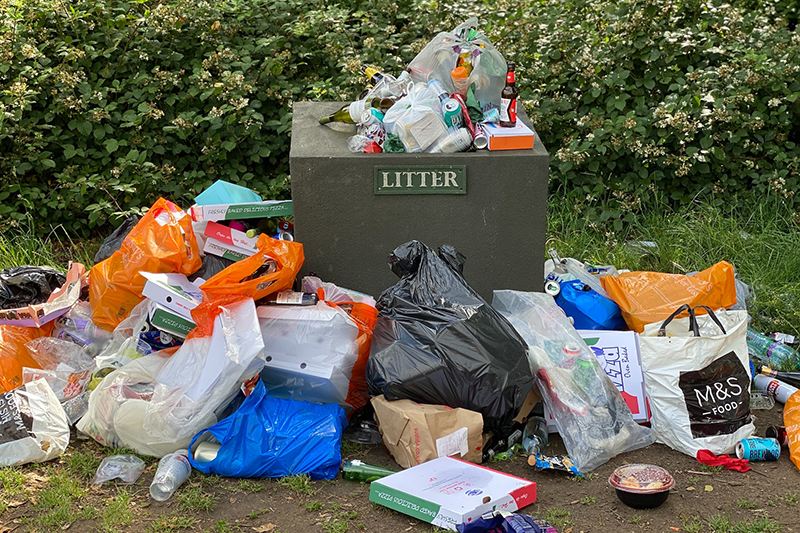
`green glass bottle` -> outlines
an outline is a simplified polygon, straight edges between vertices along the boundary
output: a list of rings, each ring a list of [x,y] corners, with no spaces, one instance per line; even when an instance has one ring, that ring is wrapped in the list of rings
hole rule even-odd
[[[358,100],[345,105],[334,113],[328,116],[320,117],[319,124],[327,124],[333,122],[339,122],[349,124],[357,124],[362,118],[363,112],[371,107],[380,110],[383,114],[394,105],[395,100],[391,98],[374,98],[370,100]]]
[[[362,482],[370,482],[390,475],[397,472],[393,470],[365,463],[359,460],[353,460],[344,462],[342,477],[347,480]]]

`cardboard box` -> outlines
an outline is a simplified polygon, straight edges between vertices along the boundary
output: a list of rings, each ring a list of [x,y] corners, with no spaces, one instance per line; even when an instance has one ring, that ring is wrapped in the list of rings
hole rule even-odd
[[[520,120],[518,120],[516,126],[512,128],[508,127],[502,127],[497,124],[492,123],[484,124],[484,130],[488,138],[488,147],[490,151],[503,150],[532,149],[534,142],[534,132]]]
[[[201,303],[203,299],[202,291],[188,280],[185,275],[176,273],[158,273],[140,272],[146,281],[142,294],[166,308],[186,318],[191,320],[191,310]]]
[[[578,330],[578,332],[595,355],[606,374],[621,393],[626,403],[631,410],[635,422],[642,423],[649,421],[650,415],[645,391],[643,370],[641,364],[638,333],[631,331]]]
[[[487,512],[495,510],[513,512],[536,501],[536,483],[450,457],[441,457],[372,482],[370,488],[370,501],[374,502],[428,523],[452,530],[459,524],[467,523]]]
[[[168,309],[154,301],[151,301],[151,306],[149,312],[149,318],[151,323],[154,327],[171,335],[181,338],[185,338],[189,332],[197,326],[194,321],[183,316]]]
[[[483,427],[483,419],[481,414],[467,409],[425,404],[419,404],[409,400],[388,401],[381,395],[371,400],[385,446],[398,464],[404,468],[412,467],[439,457],[456,456],[464,460],[476,463],[482,463]]]
[[[207,237],[203,249],[204,253],[219,256],[234,261],[239,261],[253,255],[252,253],[248,255],[245,251],[235,246],[228,245],[216,239]]]
[[[0,310],[0,325],[10,325],[28,327],[39,327],[52,321],[65,314],[79,300],[82,284],[82,279],[85,273],[85,265],[78,263],[70,263],[65,284],[57,290],[53,291],[47,301],[43,303],[20,308]]]
[[[293,214],[292,204],[292,200],[272,200],[262,202],[227,204],[203,205],[195,205],[190,208],[190,214],[194,222],[226,220],[255,219],[287,216]]]
[[[219,223],[211,221],[207,223],[204,233],[207,237],[212,238],[225,244],[236,248],[236,251],[249,255],[253,255],[257,250],[257,243],[258,237],[248,237],[245,232],[239,231]]]

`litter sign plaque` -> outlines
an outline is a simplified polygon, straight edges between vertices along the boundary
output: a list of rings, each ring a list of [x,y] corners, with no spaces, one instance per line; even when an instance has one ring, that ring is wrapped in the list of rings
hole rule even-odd
[[[374,195],[435,194],[466,194],[466,165],[432,165],[428,166],[374,166]]]

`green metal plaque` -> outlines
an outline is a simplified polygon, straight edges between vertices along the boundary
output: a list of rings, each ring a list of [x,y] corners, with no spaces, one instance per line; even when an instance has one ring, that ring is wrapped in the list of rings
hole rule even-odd
[[[466,165],[422,165],[418,166],[374,166],[374,195],[438,194],[466,194],[467,190],[466,173]]]

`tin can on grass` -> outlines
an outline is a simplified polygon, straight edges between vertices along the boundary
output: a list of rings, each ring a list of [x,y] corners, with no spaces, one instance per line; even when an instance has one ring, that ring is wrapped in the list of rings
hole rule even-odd
[[[736,445],[736,454],[739,459],[746,459],[750,461],[777,461],[780,455],[780,444],[776,439],[768,438],[752,438],[748,439],[744,439]]]

